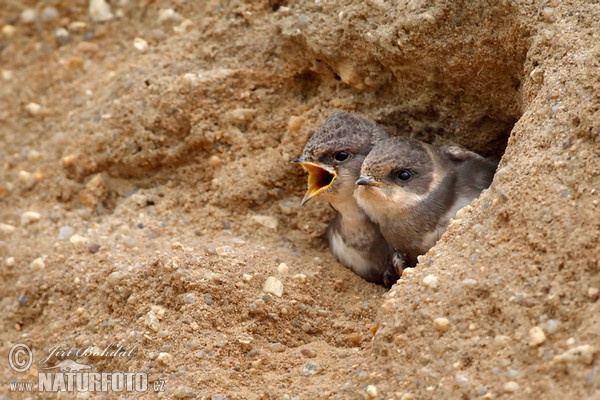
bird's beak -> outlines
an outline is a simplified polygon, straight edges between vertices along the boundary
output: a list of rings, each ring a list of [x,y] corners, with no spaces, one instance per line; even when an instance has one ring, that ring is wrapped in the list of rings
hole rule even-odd
[[[363,176],[359,177],[355,183],[356,185],[363,186],[380,186],[379,182],[377,181],[371,176],[365,175],[367,176]]]
[[[291,162],[300,164],[309,175],[308,178],[308,188],[300,205],[304,205],[307,201],[321,193],[331,186],[335,180],[337,176],[336,172],[330,167],[320,164],[308,161],[301,157],[293,160]]]

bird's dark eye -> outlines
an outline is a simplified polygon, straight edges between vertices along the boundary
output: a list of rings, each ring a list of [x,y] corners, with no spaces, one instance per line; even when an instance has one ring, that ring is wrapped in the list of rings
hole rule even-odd
[[[346,160],[349,156],[349,154],[345,151],[339,151],[341,152],[336,153],[334,157],[335,159],[336,160],[341,162],[342,161]]]
[[[412,178],[412,174],[409,171],[405,170],[400,170],[402,171],[398,171],[396,175],[399,180],[403,181],[407,181],[411,179]]]

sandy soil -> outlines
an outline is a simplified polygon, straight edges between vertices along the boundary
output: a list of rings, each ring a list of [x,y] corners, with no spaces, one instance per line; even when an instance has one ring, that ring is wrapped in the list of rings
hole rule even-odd
[[[87,1],[2,1],[0,8],[0,344],[0,398],[42,396],[11,392],[10,382],[37,381],[38,372],[65,357],[55,357],[41,365],[53,348],[80,349],[122,345],[132,356],[75,358],[98,372],[148,372],[151,389],[134,397],[241,399],[385,398],[390,399],[587,399],[600,398],[600,195],[600,28],[600,6],[587,1],[512,2],[416,1],[216,1],[196,2],[112,1],[110,21],[88,10]],[[306,185],[304,173],[288,161],[299,155],[310,133],[335,109],[357,111],[385,125],[391,132],[438,143],[457,143],[502,161],[491,188],[461,213],[438,244],[389,291],[362,280],[334,261],[322,236],[331,214],[326,204],[298,205]],[[25,374],[12,371],[6,359],[13,344],[25,343],[33,350],[33,365]],[[274,276],[284,285],[281,297],[263,291],[266,279]],[[163,392],[153,393],[154,381],[165,381]]]

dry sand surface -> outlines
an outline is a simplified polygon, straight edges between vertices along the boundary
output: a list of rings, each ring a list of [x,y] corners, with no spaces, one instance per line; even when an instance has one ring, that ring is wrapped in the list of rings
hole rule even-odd
[[[0,1],[0,399],[55,397],[37,392],[38,373],[64,359],[56,356],[41,364],[53,348],[101,350],[111,345],[132,353],[121,357],[69,357],[97,372],[147,372],[150,390],[129,397],[236,399],[600,399],[600,4],[592,1],[383,1],[111,1],[110,9],[90,8],[85,0]],[[502,160],[492,186],[460,213],[438,244],[389,291],[360,279],[335,261],[322,237],[332,211],[319,202],[298,206],[306,186],[306,174],[290,161],[299,155],[312,130],[336,109],[359,112],[386,126],[392,134],[408,135],[434,143],[456,143]],[[22,343],[33,349],[33,365],[21,374],[10,368],[6,357],[13,345]],[[13,393],[9,383],[34,381],[34,393]],[[61,398],[120,397],[127,393],[67,394]],[[284,293],[266,293],[264,284],[275,279],[280,282]],[[164,381],[163,391],[155,393],[153,383]]]

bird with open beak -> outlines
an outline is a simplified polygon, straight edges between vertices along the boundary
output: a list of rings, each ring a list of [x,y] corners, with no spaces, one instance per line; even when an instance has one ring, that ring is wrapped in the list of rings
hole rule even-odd
[[[361,164],[375,143],[387,137],[387,133],[383,129],[367,119],[354,114],[339,111],[332,114],[318,129],[308,141],[301,157],[292,161],[301,165],[308,173],[308,189],[302,201],[303,204],[315,197],[330,204],[336,213],[327,230],[327,235],[332,252],[341,263],[369,282],[384,284],[388,288],[398,280],[398,274],[393,264],[394,253],[381,234],[378,228],[361,209],[353,196],[356,181],[359,176]]]
[[[458,146],[447,146],[437,147],[406,137],[392,137],[379,142],[372,150],[363,162],[354,194],[358,204],[379,227],[387,242],[397,251],[403,254],[407,267],[412,267],[416,264],[418,256],[426,253],[439,239],[458,210],[468,204],[491,184],[497,163]]]

